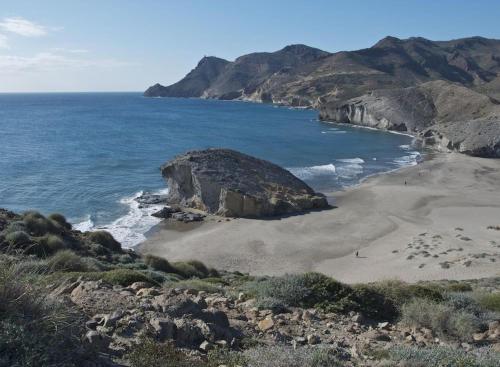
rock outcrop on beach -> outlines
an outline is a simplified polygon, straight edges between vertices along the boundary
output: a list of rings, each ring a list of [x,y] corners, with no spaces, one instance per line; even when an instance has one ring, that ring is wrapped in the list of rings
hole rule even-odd
[[[209,149],[200,151],[193,151],[177,157],[161,167],[162,174],[168,183],[169,189],[168,202],[202,210],[206,212],[229,217],[261,217],[282,215],[296,213],[314,209],[328,208],[328,204],[324,195],[314,192],[309,186],[286,170],[270,162],[252,157],[233,150],[225,149]]]
[[[419,37],[404,39],[386,37],[369,48],[355,51],[330,53],[303,45],[292,45],[272,53],[255,53],[242,56],[232,62],[211,57],[202,59],[196,68],[178,83],[165,87],[158,84],[145,91],[145,96],[196,97],[229,100],[235,99],[319,109],[322,120],[346,122],[382,129],[405,131],[416,135],[432,127],[434,139],[428,139],[428,143],[439,140],[438,147],[474,155],[493,157],[498,156],[495,123],[498,119],[498,99],[500,95],[500,40],[473,37],[448,41],[432,41]],[[476,139],[459,132],[478,134]],[[440,123],[447,123],[446,128]],[[457,128],[450,127],[457,123]]]

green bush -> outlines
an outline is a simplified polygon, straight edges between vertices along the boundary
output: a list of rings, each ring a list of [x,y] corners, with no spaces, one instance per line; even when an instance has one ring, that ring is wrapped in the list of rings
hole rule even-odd
[[[24,260],[16,262],[14,266],[16,272],[22,274],[26,274],[41,275],[46,273],[50,270],[45,259],[29,258]]]
[[[10,233],[19,231],[26,232],[27,230],[26,226],[23,221],[15,221],[10,223],[9,223],[2,233],[4,235],[6,235]]]
[[[143,257],[144,261],[145,264],[155,270],[160,271],[167,273],[175,273],[176,269],[165,259],[161,257],[156,256],[149,254],[148,254]]]
[[[135,282],[147,282],[153,284],[157,284],[154,280],[142,273],[137,271],[126,269],[114,269],[112,270],[96,274],[96,276],[102,278],[103,280],[113,284],[116,284],[124,286],[128,286]]]
[[[15,231],[8,233],[5,237],[5,241],[10,245],[14,247],[22,247],[30,244],[31,242],[30,236],[25,232],[21,231]]]
[[[448,367],[497,367],[500,359],[500,353],[496,353],[492,351],[485,350],[479,353],[475,352],[467,352],[463,350],[455,348],[439,346],[421,348],[410,346],[399,346],[390,349],[390,360],[397,362],[404,363],[403,365],[409,367],[420,367],[425,366]]]
[[[245,292],[256,298],[258,303],[265,300],[263,307],[271,299],[277,307],[288,307],[292,306],[313,307],[329,312],[339,312],[358,311],[371,318],[390,320],[396,317],[397,310],[393,303],[382,294],[369,286],[356,286],[352,287],[319,273],[307,273],[299,275],[289,275],[267,278],[249,282],[242,288]]]
[[[67,222],[66,218],[61,214],[57,213],[53,213],[49,215],[48,218],[49,219],[58,224],[63,228],[67,230],[69,230],[72,228],[71,224]]]
[[[48,219],[38,212],[34,211],[30,211],[23,214],[23,221],[30,234],[37,236],[42,236],[48,233],[57,233],[58,231],[56,227],[53,222]]]
[[[248,349],[243,354],[246,359],[248,366],[255,367],[335,367],[344,365],[336,357],[333,350],[320,347],[310,348],[300,347],[296,349],[286,346],[275,345],[277,346],[264,346]]]
[[[223,291],[221,288],[217,287],[211,283],[204,281],[206,280],[194,279],[188,279],[186,280],[178,280],[173,282],[169,282],[165,283],[165,287],[171,288],[190,289],[198,291],[204,291],[208,293],[222,293]]]
[[[471,292],[473,289],[471,285],[467,283],[463,282],[455,282],[448,284],[446,287],[447,290],[453,292]]]
[[[500,292],[496,292],[498,293],[492,293],[481,295],[478,297],[478,301],[481,306],[488,310],[495,312],[500,312]]]
[[[171,263],[174,269],[173,273],[179,274],[185,278],[191,278],[195,277],[200,278],[208,277],[209,272],[205,265],[198,261],[190,261],[186,262],[177,262]]]
[[[66,248],[67,247],[62,238],[57,235],[52,234],[48,234],[46,235],[40,239],[39,243],[50,253],[54,253],[61,250]]]
[[[81,257],[70,250],[63,250],[58,252],[53,255],[47,260],[47,264],[50,270],[54,272],[58,271],[71,272],[84,272],[89,270],[86,263],[82,259]]]
[[[455,339],[466,341],[471,339],[473,333],[479,330],[480,320],[474,315],[462,310],[458,310],[447,304],[443,303],[439,303],[425,299],[420,299],[416,298],[408,303],[403,305],[401,311],[401,320],[403,324],[412,327],[424,327],[430,329],[442,338]]]
[[[80,344],[79,338],[84,332],[84,327],[77,313],[63,304],[52,299],[48,296],[44,289],[38,287],[32,278],[38,275],[27,272],[27,268],[19,266],[14,263],[0,263],[0,332],[0,366],[80,366],[97,357],[90,351]]]
[[[311,295],[311,291],[307,286],[305,279],[302,275],[284,275],[284,276],[259,279],[246,283],[243,288],[244,291],[254,297],[259,301],[265,299],[272,298],[278,301],[286,307],[299,306]]]
[[[395,305],[399,307],[413,298],[421,298],[428,299],[439,302],[443,300],[442,292],[440,288],[432,285],[416,284],[410,284],[397,280],[389,280],[365,285],[365,287],[370,287],[392,301]]]
[[[131,367],[201,367],[205,364],[200,361],[188,356],[169,343],[161,343],[152,338],[146,337],[140,340],[139,343],[134,345],[126,356],[127,359]]]
[[[98,244],[112,251],[116,252],[121,250],[121,244],[115,240],[113,236],[108,232],[103,230],[98,230],[100,231],[88,232],[86,235],[88,239],[89,240]]]

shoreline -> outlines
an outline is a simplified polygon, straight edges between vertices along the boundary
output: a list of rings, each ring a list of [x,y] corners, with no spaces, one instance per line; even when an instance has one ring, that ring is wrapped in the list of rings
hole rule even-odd
[[[500,190],[500,160],[475,158],[455,153],[435,153],[432,157],[417,165],[368,177],[354,187],[326,194],[336,204],[334,209],[275,219],[220,219],[215,217],[196,227],[181,231],[158,227],[148,233],[147,240],[135,247],[138,251],[162,256],[172,261],[197,259],[217,268],[261,275],[274,275],[310,271],[319,271],[344,282],[351,283],[390,279],[409,281],[448,279],[470,279],[500,275],[498,264],[500,260],[500,231],[490,230],[487,226],[500,224],[500,198],[497,194]],[[361,254],[357,259],[353,254],[356,250]]]

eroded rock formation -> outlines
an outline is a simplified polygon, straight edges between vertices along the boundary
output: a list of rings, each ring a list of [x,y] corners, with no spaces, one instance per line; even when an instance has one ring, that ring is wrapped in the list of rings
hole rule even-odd
[[[161,167],[162,174],[168,182],[169,191],[168,202],[198,209],[223,216],[236,217],[260,217],[282,215],[329,207],[324,195],[314,192],[309,186],[286,170],[272,163],[243,154],[233,150],[225,149],[209,149],[200,151],[193,151],[177,157]]]

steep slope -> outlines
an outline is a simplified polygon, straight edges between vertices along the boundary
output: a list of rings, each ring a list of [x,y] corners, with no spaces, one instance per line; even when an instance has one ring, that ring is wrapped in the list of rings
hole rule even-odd
[[[180,82],[168,87],[154,86],[147,91],[147,96],[161,96],[196,97],[224,99],[238,99],[294,105],[317,106],[318,102],[342,101],[377,89],[398,88],[411,86],[433,80],[444,80],[457,83],[496,96],[500,91],[500,86],[497,79],[500,75],[500,41],[478,37],[467,38],[449,41],[432,41],[419,37],[402,40],[394,37],[386,37],[367,49],[332,54],[303,45],[292,45],[273,53],[255,53],[246,55],[226,64],[213,78],[201,78],[193,90],[178,87],[195,83],[200,65],[190,73]]]
[[[180,81],[170,86],[166,87],[159,84],[156,84],[145,91],[144,95],[148,97],[201,97],[203,93],[216,79],[223,71],[229,62],[230,61],[215,57],[204,57],[193,70],[189,73]]]
[[[453,150],[472,155],[490,157],[500,157],[500,103],[496,100],[455,83],[440,81],[430,81],[414,87],[379,90],[345,101],[339,104],[330,103],[320,106],[320,119],[353,124],[388,130],[404,131],[421,136],[425,144],[432,145],[444,150]]]

